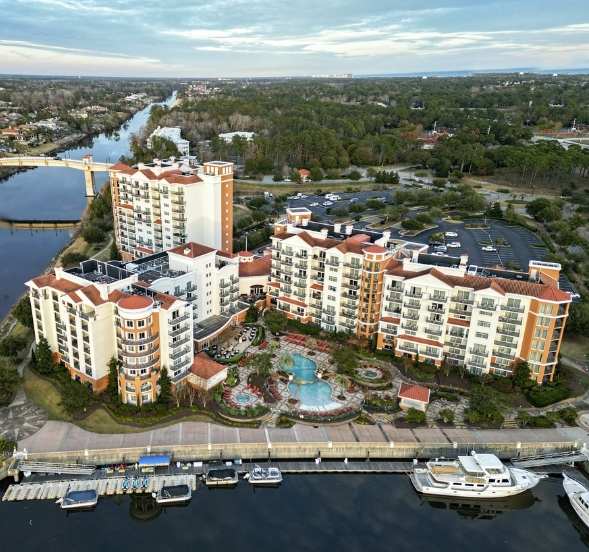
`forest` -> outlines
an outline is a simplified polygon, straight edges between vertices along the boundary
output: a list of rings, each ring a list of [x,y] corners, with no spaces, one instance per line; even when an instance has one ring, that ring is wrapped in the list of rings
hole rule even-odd
[[[132,151],[139,152],[145,148],[145,139],[156,126],[179,126],[199,159],[219,158],[243,164],[250,159],[248,173],[282,171],[314,168],[347,170],[350,166],[383,166],[404,161],[434,170],[437,176],[446,177],[454,169],[480,176],[490,175],[499,169],[517,172],[523,180],[535,183],[537,179],[554,184],[563,184],[568,176],[589,177],[589,151],[573,145],[568,151],[556,142],[546,141],[534,142],[533,137],[549,137],[570,128],[589,124],[589,83],[584,76],[565,75],[558,77],[528,73],[524,75],[487,75],[438,79],[394,78],[387,79],[238,81],[220,85],[219,91],[209,96],[185,96],[182,87],[177,96],[184,101],[172,109],[154,105],[149,122],[143,133],[133,137]],[[218,133],[248,130],[256,134],[251,142],[237,136],[230,144],[218,138]],[[434,149],[423,149],[425,136],[435,130],[437,135]]]

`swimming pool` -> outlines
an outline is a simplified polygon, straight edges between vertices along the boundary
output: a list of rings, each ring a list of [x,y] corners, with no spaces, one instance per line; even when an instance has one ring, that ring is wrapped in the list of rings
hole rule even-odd
[[[332,397],[332,388],[327,382],[319,380],[315,381],[317,379],[314,373],[317,367],[315,362],[299,354],[293,354],[295,361],[295,367],[290,370],[294,375],[294,379],[301,378],[303,382],[314,381],[311,383],[302,383],[300,386],[294,381],[288,384],[288,390],[294,396],[299,397],[303,406],[327,406],[333,404]]]

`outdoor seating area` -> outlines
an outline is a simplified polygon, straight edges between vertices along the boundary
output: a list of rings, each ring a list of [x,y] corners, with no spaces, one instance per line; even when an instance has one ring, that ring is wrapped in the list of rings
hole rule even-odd
[[[299,334],[291,334],[293,333],[287,335],[284,339],[287,342],[296,345],[307,347],[307,341],[313,338]],[[317,352],[330,353],[330,343],[320,340],[312,340],[316,342],[317,346],[315,349]]]
[[[258,347],[259,350],[262,351],[266,349],[269,343],[267,340],[264,340]]]
[[[283,398],[281,394],[278,391],[275,384],[273,379],[269,379],[266,383],[266,387],[269,393],[277,400],[282,400]]]
[[[249,354],[245,356],[238,362],[238,366],[241,367],[245,364],[246,361],[254,357],[256,355],[252,354]]]
[[[293,409],[291,411],[292,414],[297,416],[319,418],[330,418],[342,416],[353,412],[358,411],[358,407],[351,406],[347,406],[342,408],[334,410],[328,411],[309,411],[305,410]]]

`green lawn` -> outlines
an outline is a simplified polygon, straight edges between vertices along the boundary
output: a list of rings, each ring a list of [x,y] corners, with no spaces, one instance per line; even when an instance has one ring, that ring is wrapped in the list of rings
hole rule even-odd
[[[567,336],[565,333],[561,346],[560,351],[563,356],[581,360],[589,359],[589,337],[577,336]]]
[[[64,413],[58,405],[60,401],[60,394],[52,384],[40,378],[27,368],[24,372],[24,386],[25,392],[29,400],[45,409],[48,414],[48,419],[53,420],[72,422],[72,417]]]

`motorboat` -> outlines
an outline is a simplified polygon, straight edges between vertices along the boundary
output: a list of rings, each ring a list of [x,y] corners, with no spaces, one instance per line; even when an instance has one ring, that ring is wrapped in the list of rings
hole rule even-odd
[[[233,467],[220,467],[218,468],[211,468],[203,477],[204,481],[207,486],[230,486],[238,484],[238,473]]]
[[[280,485],[283,479],[280,470],[276,467],[268,467],[266,468],[255,465],[254,468],[244,475],[244,479],[253,485]]]
[[[130,480],[129,476],[126,476],[123,481],[122,484],[122,490],[123,492],[127,492],[129,490]]]
[[[178,485],[174,486],[164,486],[156,493],[151,494],[158,504],[166,504],[186,502],[191,501],[191,488],[187,485]]]
[[[133,477],[131,490],[134,492],[137,491],[137,490],[139,486],[139,477],[140,476],[136,475]]]
[[[149,479],[147,475],[144,475],[142,479],[141,486],[141,490],[143,491],[147,490],[149,481]]]
[[[460,456],[456,459],[435,458],[424,464],[415,463],[409,477],[418,493],[429,495],[456,497],[498,498],[516,495],[531,489],[537,485],[543,477],[527,470],[505,466],[496,455],[488,454],[478,454],[473,450],[470,456]]]
[[[589,528],[589,488],[563,471],[563,487],[575,512],[582,522]]]
[[[99,497],[98,493],[95,489],[91,489],[82,491],[71,491],[68,489],[63,497],[57,500],[55,504],[59,504],[62,509],[75,509],[92,508],[97,505]]]

